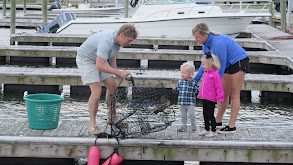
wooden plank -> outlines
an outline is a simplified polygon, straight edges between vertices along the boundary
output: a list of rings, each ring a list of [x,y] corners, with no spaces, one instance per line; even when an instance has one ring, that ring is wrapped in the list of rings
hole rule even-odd
[[[43,134],[44,130],[40,130],[32,129],[32,130],[29,135],[30,136],[41,136]]]
[[[30,134],[32,130],[29,126],[29,124],[27,121],[24,126],[20,129],[16,135],[19,136],[26,136],[30,135]]]
[[[3,135],[8,135],[9,132],[6,131],[9,130],[12,126],[13,128],[13,124],[18,120],[16,119],[5,119],[7,120],[3,120],[5,121],[1,123],[0,128],[0,134]]]
[[[276,128],[272,129],[273,134],[277,141],[288,141],[288,139],[285,132],[284,131],[284,130]]]
[[[264,140],[264,138],[263,138],[261,133],[260,130],[261,129],[255,128],[249,128],[246,130],[248,130],[251,140],[256,140],[261,141],[259,140]]]
[[[189,132],[190,129],[188,125],[187,131],[183,132],[180,132],[179,130],[181,126],[182,128],[182,124],[178,124],[180,125],[177,125],[177,138],[180,139],[189,139],[190,134],[190,130]]]
[[[78,136],[89,136],[88,129],[89,125],[89,121],[84,121],[84,123],[83,127],[80,132]]]
[[[165,139],[178,139],[177,125],[172,125],[166,129],[165,135]]]
[[[60,43],[78,43],[80,44],[84,42],[90,35],[77,35],[55,34],[47,34],[29,33],[25,33],[23,34],[17,34],[12,36],[13,40],[20,42],[50,42],[55,43],[53,42]],[[170,45],[181,46],[198,46],[194,39],[180,39],[172,38],[174,39],[160,38],[146,38],[138,37],[137,39],[132,42],[132,44],[139,45],[167,45],[172,46]],[[272,50],[274,50],[268,45],[267,44],[265,40],[261,40],[252,38],[246,39],[235,39],[236,42],[243,47],[255,48],[259,48],[271,51]]]
[[[238,127],[236,131],[237,131],[238,136],[239,140],[251,140],[249,133],[247,128],[239,127]]]
[[[62,120],[61,122],[60,120],[60,124],[57,128],[56,131],[55,131],[53,136],[65,136],[67,134],[71,127],[73,123],[73,121],[71,120]]]
[[[283,131],[285,135],[287,138],[287,140],[292,142],[293,140],[293,134],[292,133],[293,129],[283,129]]]
[[[70,129],[66,135],[64,136],[78,136],[82,129],[84,125],[84,121],[80,121],[76,120],[78,121],[73,121],[73,123]]]
[[[17,121],[16,119],[14,123],[12,123],[12,126],[6,130],[6,134],[9,135],[17,135],[18,133],[22,128],[28,121],[27,119],[18,119]]]
[[[61,123],[59,120],[57,128],[48,130],[44,130],[44,131],[42,135],[43,136],[49,136],[50,137],[55,135],[55,131],[56,132],[58,127],[59,127]]]
[[[68,68],[64,69],[54,68],[33,68],[11,67],[7,67],[3,66],[5,67],[0,67],[0,81],[4,84],[18,84],[41,85],[71,85],[76,86],[83,85],[78,71],[76,68]],[[246,90],[248,91],[253,90],[268,91],[293,92],[293,75],[279,75],[257,74],[246,74],[244,81],[244,85],[242,86],[242,90]],[[176,83],[180,77],[180,72],[170,71],[162,71],[148,70],[146,71],[132,70],[132,74],[137,84],[146,85],[164,84],[166,88],[170,88],[171,84]],[[125,81],[119,86],[123,87],[127,87],[131,86],[131,81]],[[119,83],[121,81],[118,79],[114,79]]]
[[[270,141],[276,141],[276,139],[273,134],[272,130],[268,128],[262,128],[260,129],[260,133],[261,133],[263,138],[265,139],[263,140]]]

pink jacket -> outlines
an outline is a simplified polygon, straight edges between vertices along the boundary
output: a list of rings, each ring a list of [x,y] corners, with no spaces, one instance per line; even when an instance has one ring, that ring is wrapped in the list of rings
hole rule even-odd
[[[222,81],[220,76],[216,69],[212,69],[210,70],[204,71],[200,87],[199,96],[200,99],[204,99],[215,102],[222,102],[224,101],[223,97],[224,93],[222,86]]]

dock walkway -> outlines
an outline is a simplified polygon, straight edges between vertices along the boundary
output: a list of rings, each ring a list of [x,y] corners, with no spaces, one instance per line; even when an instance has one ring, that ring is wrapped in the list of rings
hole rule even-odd
[[[215,138],[206,138],[196,135],[201,128],[199,126],[197,131],[193,132],[189,128],[187,132],[178,132],[179,125],[172,125],[165,130],[147,135],[138,139],[128,139],[120,140],[119,152],[124,160],[149,160],[172,161],[199,161],[232,162],[285,163],[293,163],[293,138],[292,133],[293,129],[263,128],[251,128],[239,127],[236,134],[220,134]],[[0,146],[1,148],[0,157],[38,157],[71,158],[86,158],[89,151],[90,147],[94,145],[95,137],[88,134],[87,131],[88,121],[74,120],[63,120],[59,121],[59,125],[56,129],[48,130],[34,130],[29,128],[27,119],[0,119]],[[101,158],[105,158],[113,152],[113,148],[117,147],[117,141],[113,139],[100,138],[96,141],[101,153]],[[105,128],[105,121],[99,124],[101,128]]]
[[[77,68],[32,68],[20,67],[4,66],[0,66],[0,82],[4,84],[16,84],[39,85],[66,85],[79,86],[83,85],[81,79],[80,75]],[[248,90],[246,91],[256,90],[265,91],[284,92],[288,92],[293,93],[293,75],[281,75],[259,74],[246,74],[244,84],[241,90]],[[132,70],[132,75],[135,80],[136,84],[144,85],[148,85],[163,84],[166,88],[170,88],[171,84],[176,83],[180,77],[180,71],[173,71],[151,70]],[[127,87],[131,86],[131,82],[125,81],[119,86],[123,87]],[[119,83],[118,79],[115,80]]]

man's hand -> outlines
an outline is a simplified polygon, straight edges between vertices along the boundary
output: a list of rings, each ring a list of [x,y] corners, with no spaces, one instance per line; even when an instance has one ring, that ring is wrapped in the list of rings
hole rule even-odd
[[[173,89],[177,88],[176,87],[176,84],[172,84],[171,87]]]
[[[129,75],[131,75],[131,72],[129,71],[123,70],[119,70],[119,74],[115,76],[117,77],[121,79],[121,78],[125,78]]]

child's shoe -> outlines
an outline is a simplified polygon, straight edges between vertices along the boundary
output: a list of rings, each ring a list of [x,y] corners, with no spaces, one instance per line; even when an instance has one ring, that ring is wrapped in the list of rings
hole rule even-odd
[[[209,138],[213,137],[217,137],[217,133],[215,132],[210,131],[209,133],[205,134],[205,137]]]
[[[210,132],[208,131],[204,130],[198,133],[199,136],[204,136]]]
[[[183,132],[187,131],[187,126],[182,126],[179,128],[179,132]]]
[[[192,131],[196,131],[197,130],[196,125],[197,124],[193,124],[192,123],[191,128]]]

